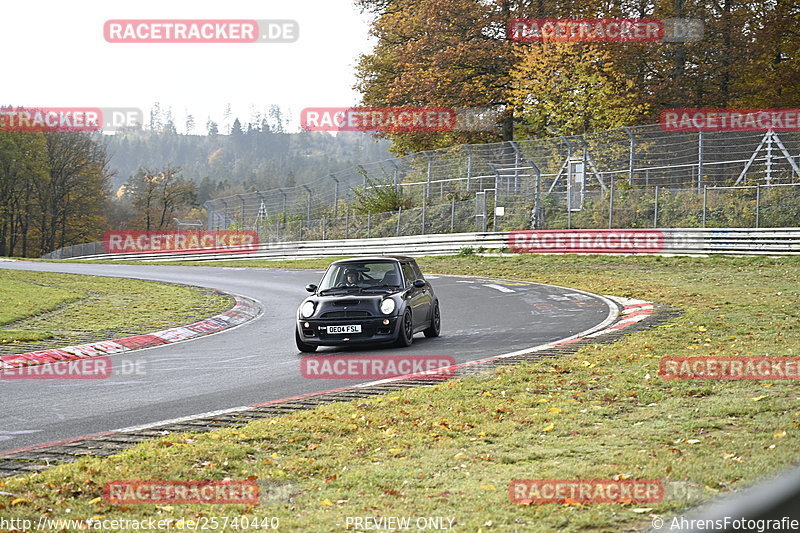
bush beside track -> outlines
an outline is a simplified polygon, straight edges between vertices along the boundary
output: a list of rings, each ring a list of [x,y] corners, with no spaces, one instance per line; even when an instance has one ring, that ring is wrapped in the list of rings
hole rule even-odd
[[[800,452],[800,407],[794,382],[700,382],[662,381],[657,374],[662,356],[797,356],[800,337],[800,260],[793,258],[695,258],[571,256],[522,256],[507,258],[468,256],[419,259],[424,271],[540,281],[605,294],[644,299],[681,308],[682,316],[656,329],[631,334],[614,344],[588,346],[575,354],[367,400],[339,404],[202,435],[172,435],[106,459],[89,459],[0,483],[0,514],[13,517],[124,517],[278,516],[284,531],[341,531],[347,516],[445,516],[456,518],[455,531],[613,531],[650,525],[650,514],[674,514],[686,506],[758,480],[797,462]],[[294,500],[267,506],[131,506],[123,508],[105,503],[101,496],[104,482],[123,479],[243,479],[291,483],[299,490]],[[694,488],[695,499],[675,499],[653,504],[514,504],[508,500],[508,481],[521,478],[593,479],[617,477],[682,482]],[[236,262],[236,265],[301,267],[301,263]],[[316,269],[330,260],[307,263]]]

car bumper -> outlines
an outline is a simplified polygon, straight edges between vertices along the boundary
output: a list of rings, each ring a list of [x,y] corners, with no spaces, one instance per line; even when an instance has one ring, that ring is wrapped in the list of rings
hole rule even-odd
[[[397,337],[399,320],[395,315],[387,317],[377,317],[371,318],[329,320],[323,319],[302,319],[297,321],[297,327],[302,341],[308,344],[316,346],[333,346],[359,344],[374,344],[394,341]],[[327,334],[327,325],[361,325],[361,333]],[[383,324],[384,320],[388,320],[388,324]]]

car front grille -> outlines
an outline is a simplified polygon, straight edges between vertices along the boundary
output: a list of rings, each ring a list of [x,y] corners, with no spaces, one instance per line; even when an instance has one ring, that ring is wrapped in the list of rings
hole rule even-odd
[[[370,317],[371,315],[368,311],[358,310],[348,310],[344,311],[334,311],[323,313],[320,318],[357,318]]]

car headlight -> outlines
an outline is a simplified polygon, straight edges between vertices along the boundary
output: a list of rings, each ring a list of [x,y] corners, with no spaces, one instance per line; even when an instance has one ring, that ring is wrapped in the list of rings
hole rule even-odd
[[[380,309],[383,314],[391,314],[395,310],[396,306],[395,302],[392,298],[387,298],[382,301],[380,305]]]
[[[311,317],[315,311],[315,306],[314,302],[309,301],[304,303],[301,307],[301,315],[305,318]]]

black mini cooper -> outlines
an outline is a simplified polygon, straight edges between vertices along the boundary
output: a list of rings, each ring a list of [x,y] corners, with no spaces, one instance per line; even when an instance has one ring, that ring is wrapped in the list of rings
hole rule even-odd
[[[313,352],[320,346],[390,343],[401,347],[410,346],[415,333],[422,332],[428,337],[437,337],[440,332],[440,318],[439,303],[430,284],[426,281],[414,259],[401,256],[380,256],[336,261],[329,266],[319,285],[309,284],[305,289],[313,294],[304,300],[297,312],[296,345],[301,352]]]

